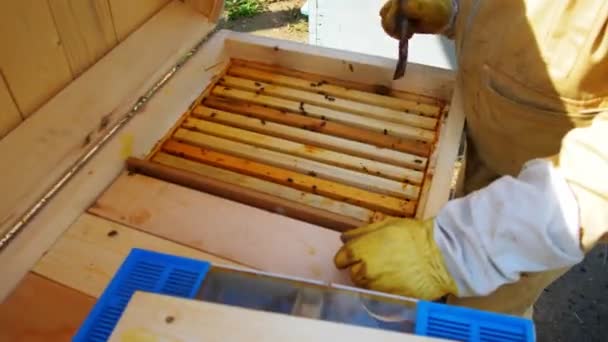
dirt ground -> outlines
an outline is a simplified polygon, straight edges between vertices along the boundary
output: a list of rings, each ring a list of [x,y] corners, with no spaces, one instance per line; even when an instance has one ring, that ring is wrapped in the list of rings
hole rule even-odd
[[[547,289],[536,304],[534,319],[537,328],[538,342],[563,342],[570,341],[583,342],[608,341],[608,246],[600,245],[585,257],[584,262],[571,269],[569,272]]]
[[[278,0],[266,0],[266,11],[253,17],[243,18],[224,22],[225,27],[235,31],[244,32],[248,32],[259,35],[302,42],[308,42],[308,25],[307,18],[300,13],[300,9],[306,0],[288,0],[284,1]]]
[[[583,342],[608,341],[608,246],[600,246],[588,255],[583,263],[575,267],[545,291],[535,306],[535,313],[534,317],[539,342],[563,342],[570,341]],[[306,0],[269,0],[265,12],[251,18],[242,18],[224,23],[225,27],[237,31],[302,42],[308,42],[308,28],[307,19],[301,15],[299,9]]]

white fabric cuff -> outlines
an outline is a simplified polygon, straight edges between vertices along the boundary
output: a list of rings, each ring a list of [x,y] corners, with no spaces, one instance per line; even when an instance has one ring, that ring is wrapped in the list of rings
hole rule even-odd
[[[497,180],[488,186],[463,198],[450,201],[440,212],[435,221],[435,240],[443,254],[447,269],[457,284],[460,297],[481,296],[489,294],[503,284],[515,282],[519,279],[522,272],[538,272],[570,266],[580,262],[584,256],[580,246],[579,214],[576,199],[560,171],[549,162],[544,160],[533,160],[526,164],[517,178],[505,176]]]

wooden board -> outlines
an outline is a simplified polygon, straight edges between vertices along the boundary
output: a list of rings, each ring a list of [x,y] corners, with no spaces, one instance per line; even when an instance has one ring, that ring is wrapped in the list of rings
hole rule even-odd
[[[329,74],[320,75],[295,69],[298,65],[272,64],[268,61],[258,61],[238,59],[234,59],[232,63],[234,67],[244,67],[266,72],[272,74],[277,74],[306,80],[317,85],[326,85],[326,83],[330,83],[335,86],[368,93],[373,93],[384,96],[390,96],[410,102],[425,104],[440,108],[443,101],[441,95],[440,98],[397,90],[386,85],[375,83],[370,79],[365,80],[366,75],[359,76],[357,72],[355,81],[348,81],[344,79],[336,78],[333,73]],[[377,64],[380,60],[367,60],[367,64]],[[343,64],[353,61],[350,57],[347,62],[346,59]],[[330,52],[326,56],[336,55]]]
[[[1,71],[16,103],[17,109],[26,117],[32,114],[70,82],[102,57],[117,44],[117,30],[121,35],[121,40],[138,28],[171,0],[147,0],[125,1],[103,0],[49,0],[41,4],[36,1],[29,1],[3,2],[0,8],[0,38],[4,48],[0,55]],[[217,0],[189,0],[188,5],[216,21],[223,1]],[[18,124],[17,116],[5,117],[15,112],[4,113],[0,119],[0,138]],[[119,27],[115,31],[114,20]]]
[[[62,236],[45,255],[41,258],[32,270],[38,274],[59,283],[94,297],[99,297],[132,248],[141,248],[171,254],[210,261],[215,264],[219,264],[246,267],[237,263],[156,237],[89,214],[83,214]]]
[[[122,41],[172,0],[143,0],[127,1],[105,0],[50,0],[42,2],[27,0],[29,1],[4,2],[0,8],[0,39],[3,43],[3,51],[0,55],[1,74],[3,73],[23,116],[29,116],[116,45],[118,32]],[[221,12],[223,0],[188,0],[188,7],[195,9],[215,22]],[[5,126],[15,127],[15,121],[5,122],[8,118],[1,118],[0,123],[0,137],[7,133]]]
[[[22,119],[21,115],[17,106],[13,99],[9,89],[0,70],[0,139],[2,138],[9,132],[21,123]]]
[[[255,92],[245,91],[224,86],[216,86],[213,90],[212,94],[216,96],[237,100],[246,101],[275,108],[294,112],[298,112],[318,118],[337,122],[385,134],[415,141],[432,142],[435,138],[435,133],[429,130],[386,121],[375,118],[370,118],[313,105],[299,101],[288,100],[274,97]]]
[[[70,163],[90,145],[95,143],[100,134],[126,112],[126,108],[134,103],[136,96],[128,95],[155,81],[157,76],[168,68],[172,58],[177,58],[205,33],[211,29],[211,25],[204,25],[204,18],[181,3],[175,3],[170,6],[160,15],[154,18],[152,25],[145,27],[130,39],[121,44],[121,48],[114,50],[97,64],[97,68],[84,74],[40,110],[36,115],[35,120],[28,120],[0,142],[0,157],[4,165],[14,165],[4,170],[3,177],[0,181],[0,188],[6,189],[5,196],[0,197],[0,225],[15,220],[17,214],[23,211],[23,202],[29,202],[43,191],[65,171]],[[145,48],[148,52],[148,58],[142,58],[140,51]],[[21,181],[17,183],[9,180],[17,176]],[[174,35],[180,35],[183,39],[175,40]],[[162,29],[157,26],[169,26],[169,30]],[[98,89],[107,89],[101,95]],[[73,124],[67,124],[75,121],[75,117],[80,118]],[[128,78],[122,77],[126,74],[132,75]]]
[[[134,31],[163,7],[168,4],[171,0],[131,0],[127,1],[121,0],[109,0],[111,8],[115,31],[119,41],[123,41],[126,37]]]
[[[318,93],[318,92],[332,96],[345,99],[359,101],[369,104],[397,110],[415,112],[435,117],[439,115],[441,109],[438,105],[421,102],[417,99],[404,99],[397,97],[378,94],[368,91],[364,91],[343,86],[332,84],[328,81],[323,82],[321,77],[309,74],[297,73],[297,77],[288,76],[281,73],[289,73],[289,71],[279,70],[266,71],[258,65],[244,61],[240,61],[240,64],[233,65],[228,71],[229,75],[286,86]]]
[[[355,187],[400,198],[413,199],[418,198],[419,190],[417,186],[384,178],[359,171],[355,171],[300,157],[238,142],[184,129],[179,129],[173,134],[173,138],[180,142],[184,142],[194,146],[210,149],[248,160],[289,170]],[[167,150],[176,150],[177,145],[167,142],[165,146]],[[253,167],[249,166],[249,171],[253,171]]]
[[[340,246],[339,233],[238,203],[140,175],[121,175],[88,211],[94,214],[124,224],[161,237],[235,261],[260,270],[344,284],[349,284],[348,276],[343,272],[337,270],[333,264],[333,256]]]
[[[112,19],[112,15],[108,0],[50,0],[49,3],[58,32],[73,75],[78,76],[117,44],[117,39]]]
[[[136,100],[187,50],[211,29],[202,16],[177,0],[170,4],[54,98],[40,111],[0,141],[0,161],[12,167],[5,171],[0,183],[4,192],[0,200],[0,230],[4,231],[80,156],[95,142],[101,130],[106,129],[126,113]],[[0,283],[0,300],[4,298],[30,268],[61,234],[95,199],[124,168],[124,161],[128,155],[144,156],[200,93],[205,84],[222,68],[223,52],[221,48],[226,32],[220,32],[172,78],[170,82],[144,107],[142,111],[111,140],[100,151],[55,197],[30,223],[26,228],[0,255],[3,279]],[[143,49],[147,54],[141,55]]]
[[[0,63],[5,80],[21,113],[25,116],[29,116],[44,103],[72,80],[72,74],[59,36],[53,20],[52,14],[47,2],[41,3],[37,0],[23,0],[21,1],[0,1],[0,41],[3,47],[0,51]]]
[[[419,184],[422,182],[423,174],[422,172],[392,165],[376,161],[305,144],[272,136],[237,128],[208,121],[198,120],[194,118],[187,118],[182,125],[184,128],[195,131],[259,147],[296,156],[369,174],[400,181],[404,181]],[[258,121],[259,124],[265,126],[267,123]]]
[[[436,119],[404,111],[368,104],[369,100],[365,100],[366,95],[362,95],[363,100],[359,101],[349,100],[337,97],[331,96],[321,91],[317,92],[306,91],[248,79],[230,76],[225,76],[220,79],[220,83],[230,87],[251,91],[261,94],[266,94],[290,100],[294,100],[339,111],[371,117],[390,122],[433,130],[437,123]]]
[[[0,306],[0,341],[26,341],[30,342],[43,341],[69,341],[73,336],[95,304],[95,299],[77,291],[64,286],[29,272],[23,279],[16,289]]]
[[[367,209],[314,194],[303,192],[292,188],[192,161],[163,153],[159,153],[153,157],[152,162],[129,158],[128,163],[129,170],[138,173],[227,198],[245,204],[252,204],[256,207],[341,231],[363,225],[364,223],[384,217],[381,213],[371,211]]]
[[[398,138],[325,120],[304,116],[294,113],[278,110],[249,103],[224,99],[215,97],[210,97],[204,100],[204,106],[198,106],[192,111],[192,116],[226,124],[299,142],[310,145],[317,146],[371,159],[411,168],[417,170],[422,170],[426,168],[427,159],[423,157],[430,153],[430,145]]]
[[[170,140],[163,144],[163,151],[175,155],[241,173],[281,184],[305,191],[318,194],[357,205],[384,212],[393,215],[413,214],[417,202],[406,199],[401,199],[341,184],[330,180],[321,179],[311,175],[303,174],[285,169],[255,162],[225,154],[181,143],[174,140]]]
[[[373,89],[386,89],[417,94],[413,97],[427,96],[444,101],[450,101],[454,87],[455,73],[444,69],[414,64],[408,65],[408,76],[393,82],[395,63],[393,59],[360,54],[308,45],[285,40],[278,40],[257,36],[252,37],[241,33],[235,33],[230,36],[226,43],[226,48],[232,58],[273,65],[282,68],[304,70],[309,74],[325,75],[329,78],[364,84]]]
[[[140,292],[136,292],[129,303],[122,317],[111,336],[110,341],[242,341],[250,340],[261,341],[349,341],[353,342],[382,341],[408,342],[439,341],[435,339],[412,335],[303,318],[267,312],[251,310],[230,306]]]
[[[449,112],[445,115],[441,124],[439,142],[429,164],[426,174],[427,179],[423,187],[420,202],[420,209],[416,217],[420,219],[426,219],[434,217],[449,199],[455,168],[457,158],[464,131],[465,119],[465,115],[463,111],[461,93],[458,88],[454,93]]]

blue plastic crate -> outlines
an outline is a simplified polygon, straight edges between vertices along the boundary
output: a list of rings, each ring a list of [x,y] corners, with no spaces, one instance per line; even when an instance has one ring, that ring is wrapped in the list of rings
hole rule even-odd
[[[205,277],[211,266],[209,262],[158,253],[139,249],[133,249],[116,274],[79,330],[73,341],[107,341],[134,292],[138,290],[192,299],[197,293]],[[477,342],[530,342],[535,341],[534,327],[532,321],[526,319],[435,303],[420,301],[417,306],[415,334],[423,336],[435,337],[458,341]]]
[[[106,341],[110,336],[114,328],[121,316],[131,297],[135,291],[143,291],[193,299],[210,267],[208,262],[138,249],[133,249],[120,268],[73,339],[76,342],[89,342]]]
[[[535,341],[535,334],[533,322],[527,319],[448,305],[421,301],[417,306],[416,327],[415,331],[417,335],[441,338],[457,341],[478,342],[530,342]]]

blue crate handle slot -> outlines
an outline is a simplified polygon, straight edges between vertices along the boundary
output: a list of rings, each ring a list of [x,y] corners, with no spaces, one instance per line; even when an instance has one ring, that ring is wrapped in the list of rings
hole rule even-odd
[[[415,331],[416,335],[442,338],[456,341],[477,342],[535,342],[535,334],[533,322],[528,319],[483,311],[431,302],[421,301],[417,306],[416,326]]]
[[[130,299],[135,291],[143,291],[193,299],[200,287],[211,265],[208,262],[170,255],[139,249],[133,249],[127,257],[73,339],[74,342],[95,342],[108,340]]]

